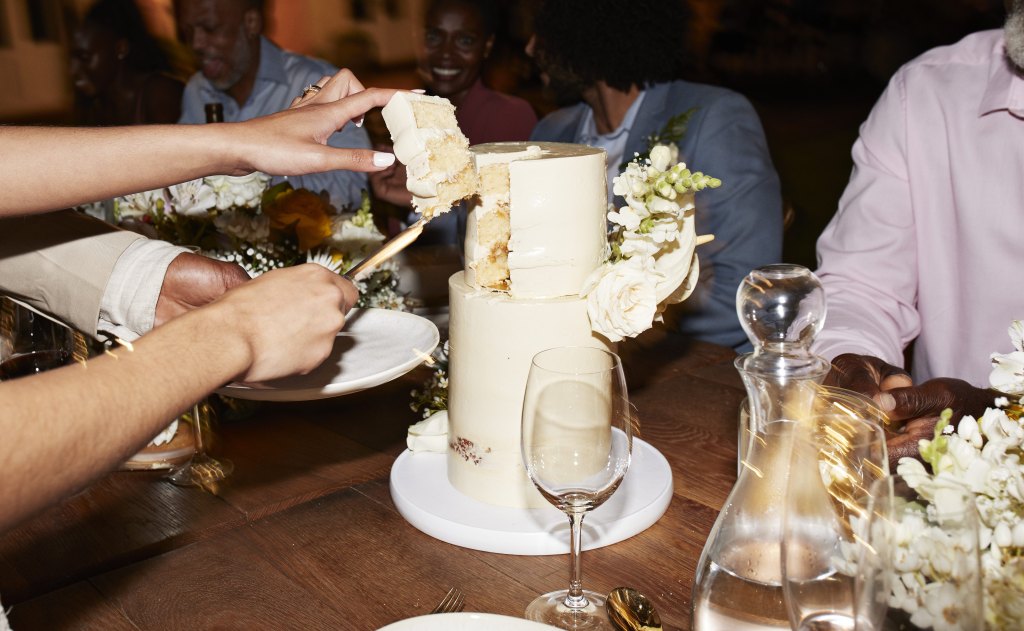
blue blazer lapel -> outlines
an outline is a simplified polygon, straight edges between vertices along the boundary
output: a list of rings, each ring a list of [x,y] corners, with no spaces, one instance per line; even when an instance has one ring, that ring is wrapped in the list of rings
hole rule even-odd
[[[669,84],[658,84],[647,89],[644,98],[629,134],[624,155],[624,162],[632,159],[635,153],[645,153],[648,149],[647,138],[660,130],[669,116],[665,114],[669,104]]]

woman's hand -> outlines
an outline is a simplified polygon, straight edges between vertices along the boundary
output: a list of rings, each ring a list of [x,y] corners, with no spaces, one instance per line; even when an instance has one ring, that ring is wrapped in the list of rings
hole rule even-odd
[[[331,352],[336,335],[345,323],[345,316],[357,301],[358,293],[354,285],[342,276],[316,264],[303,264],[266,273],[229,291],[220,299],[198,313],[216,310],[220,312],[216,320],[227,335],[239,335],[248,350],[248,368],[235,378],[240,381],[257,382],[295,374],[306,374],[321,364]]]
[[[320,92],[306,99],[297,106],[272,115],[238,123],[225,124],[225,128],[232,136],[226,141],[237,165],[232,174],[243,174],[255,171],[262,171],[279,175],[298,175],[342,169],[354,171],[370,172],[379,171],[392,165],[395,159],[393,154],[365,149],[332,148],[326,144],[329,137],[351,121],[361,118],[371,108],[385,106],[397,90],[376,88],[362,89],[340,98],[331,97],[356,88],[358,83],[340,81],[336,85],[328,81]]]

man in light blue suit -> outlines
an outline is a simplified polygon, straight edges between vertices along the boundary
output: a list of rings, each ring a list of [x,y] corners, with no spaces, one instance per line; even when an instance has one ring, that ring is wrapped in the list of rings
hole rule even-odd
[[[735,311],[736,288],[751,269],[782,260],[782,205],[779,179],[773,167],[759,118],[745,97],[720,87],[675,80],[686,33],[686,4],[680,0],[639,0],[627,3],[609,0],[547,0],[536,13],[535,33],[526,49],[541,69],[546,86],[562,107],[540,121],[531,136],[535,140],[581,143],[604,148],[608,153],[610,199],[611,181],[636,154],[647,155],[653,137],[678,144],[680,158],[691,168],[723,180],[722,187],[696,193],[696,225],[698,234],[715,234],[714,241],[697,249],[701,265],[699,285],[693,295],[668,313],[683,334],[740,350],[750,348]],[[624,204],[622,198],[615,198],[616,207]]]

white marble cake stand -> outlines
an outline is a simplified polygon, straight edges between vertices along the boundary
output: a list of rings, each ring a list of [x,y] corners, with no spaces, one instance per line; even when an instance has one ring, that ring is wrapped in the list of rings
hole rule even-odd
[[[530,510],[485,504],[461,493],[447,481],[446,454],[406,451],[396,460],[391,470],[390,487],[393,500],[401,515],[415,527],[430,536],[455,545],[483,551],[520,555],[542,555],[565,554],[569,552],[569,524],[567,516],[552,505]],[[672,471],[665,457],[642,439],[634,439],[632,462],[619,488],[605,504],[586,515],[583,524],[583,549],[592,549],[616,543],[641,532],[656,522],[666,511],[673,493]]]

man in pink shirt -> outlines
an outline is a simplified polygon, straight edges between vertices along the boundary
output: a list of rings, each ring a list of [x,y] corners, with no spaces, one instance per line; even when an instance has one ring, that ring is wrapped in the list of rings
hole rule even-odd
[[[1011,351],[1007,330],[1012,320],[1024,318],[1020,270],[1024,269],[1024,248],[1018,241],[1024,216],[1024,11],[1024,0],[1012,0],[1004,30],[973,33],[954,45],[931,50],[899,69],[866,121],[853,148],[854,169],[838,211],[818,241],[819,273],[827,292],[829,312],[815,350],[835,362],[829,381],[873,395],[894,420],[906,420],[905,433],[890,443],[890,455],[916,455],[918,437],[929,436],[939,411],[954,407],[954,419],[965,413],[978,414],[993,402],[993,392],[978,387],[987,385],[991,353]],[[912,381],[904,369],[904,349],[912,343]]]

